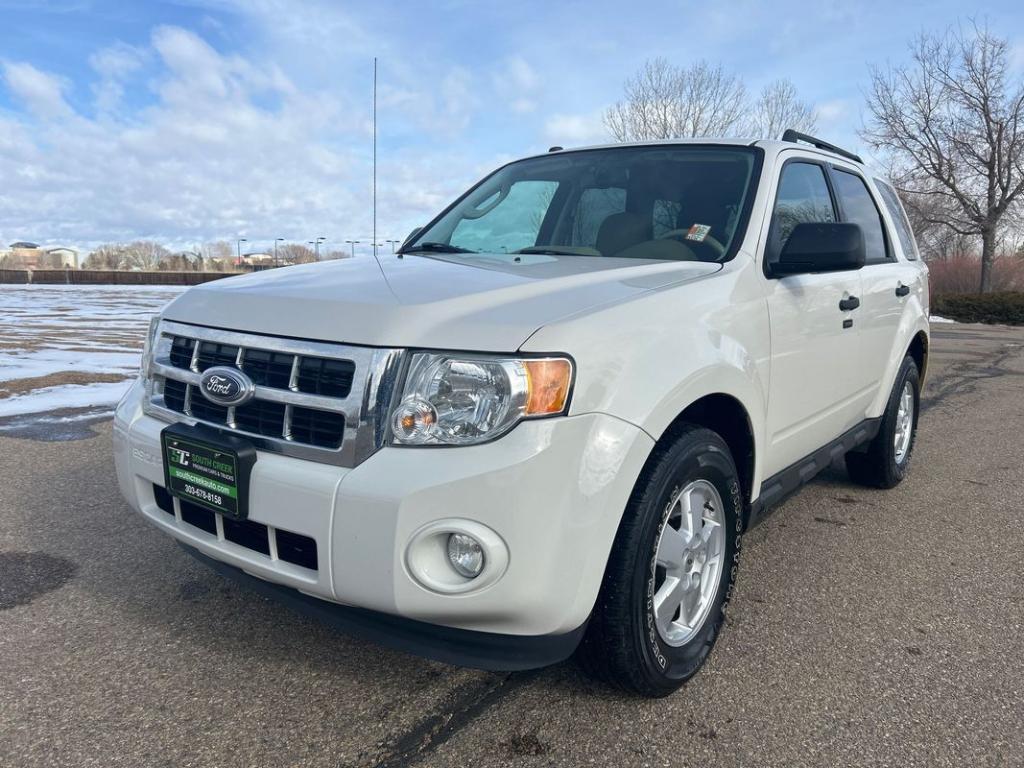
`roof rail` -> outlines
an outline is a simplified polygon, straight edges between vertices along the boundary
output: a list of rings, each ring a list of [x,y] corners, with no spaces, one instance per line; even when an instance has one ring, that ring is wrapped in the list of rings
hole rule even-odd
[[[843,149],[837,146],[807,134],[799,132],[793,129],[786,129],[781,138],[781,141],[788,142],[803,142],[811,145],[817,148],[829,151],[859,163],[863,164],[862,158],[858,155]]]

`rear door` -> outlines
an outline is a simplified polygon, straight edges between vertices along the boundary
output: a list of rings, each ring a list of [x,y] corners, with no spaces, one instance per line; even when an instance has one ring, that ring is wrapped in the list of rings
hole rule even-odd
[[[831,168],[833,184],[842,220],[859,224],[864,234],[866,253],[866,265],[861,271],[862,291],[859,321],[866,382],[877,396],[880,388],[888,386],[885,373],[892,369],[893,356],[902,356],[903,350],[897,348],[900,337],[899,328],[904,306],[911,293],[919,289],[920,275],[906,260],[897,258],[897,250],[903,247],[893,238],[882,212],[884,203],[878,199],[863,176],[853,169],[835,165]],[[877,399],[872,396],[865,408]]]
[[[765,242],[764,258],[771,329],[771,367],[767,424],[768,440],[764,471],[767,477],[793,464],[842,434],[862,419],[866,396],[857,322],[858,310],[841,311],[839,301],[856,297],[862,292],[859,270],[817,274],[791,275],[779,278],[768,278],[768,265],[777,260],[788,237],[797,223],[838,221],[838,213],[825,164],[816,158],[786,153],[787,158],[778,175],[776,194]]]

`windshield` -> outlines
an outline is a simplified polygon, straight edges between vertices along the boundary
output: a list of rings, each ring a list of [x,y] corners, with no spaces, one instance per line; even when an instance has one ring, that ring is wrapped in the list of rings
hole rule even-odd
[[[760,155],[750,147],[694,145],[605,148],[603,149],[555,154],[516,162],[501,168],[478,185],[403,248],[403,252],[502,253],[543,253],[600,257],[700,261],[720,261],[731,258],[742,236]]]

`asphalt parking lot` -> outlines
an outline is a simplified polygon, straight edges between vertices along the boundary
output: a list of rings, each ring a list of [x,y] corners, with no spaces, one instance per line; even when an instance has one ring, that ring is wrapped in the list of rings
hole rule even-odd
[[[851,486],[841,469],[830,470],[749,535],[728,626],[703,673],[676,695],[657,702],[629,698],[587,680],[572,662],[534,673],[502,675],[462,670],[383,650],[342,635],[233,585],[200,565],[128,509],[118,496],[110,455],[109,420],[69,432],[25,431],[23,437],[0,437],[0,766],[400,766],[415,763],[434,766],[683,766],[1024,765],[1024,330],[936,324],[923,419],[910,478],[890,493]]]

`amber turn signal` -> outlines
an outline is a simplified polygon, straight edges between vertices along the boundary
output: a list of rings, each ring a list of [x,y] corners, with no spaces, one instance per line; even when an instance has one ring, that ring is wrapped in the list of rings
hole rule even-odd
[[[572,365],[568,359],[528,359],[523,361],[527,373],[528,383],[528,394],[525,415],[544,415],[561,413],[566,407],[572,376]]]

